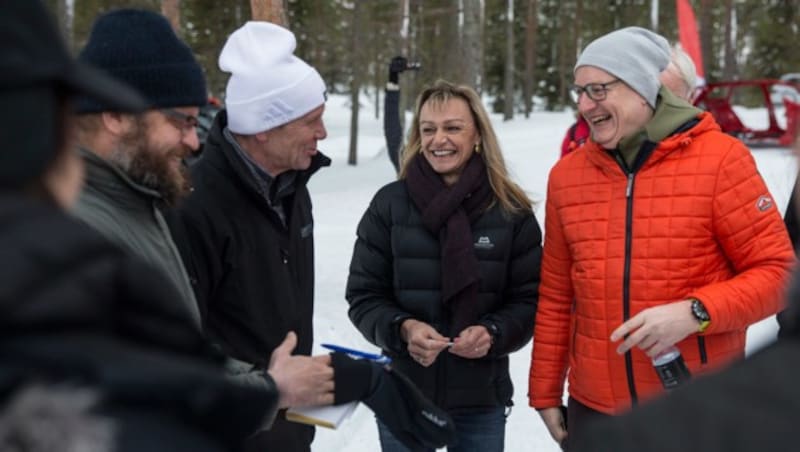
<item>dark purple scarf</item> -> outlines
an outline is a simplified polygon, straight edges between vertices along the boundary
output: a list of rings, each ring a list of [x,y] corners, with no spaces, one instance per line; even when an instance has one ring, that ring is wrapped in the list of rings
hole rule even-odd
[[[454,335],[478,320],[476,307],[477,295],[481,277],[477,258],[474,252],[471,226],[481,215],[492,200],[493,194],[483,159],[476,152],[467,163],[458,180],[453,186],[446,186],[441,176],[436,173],[422,154],[418,154],[409,165],[406,184],[413,202],[421,212],[423,223],[428,230],[439,238],[441,255],[442,300],[452,313],[451,331]]]

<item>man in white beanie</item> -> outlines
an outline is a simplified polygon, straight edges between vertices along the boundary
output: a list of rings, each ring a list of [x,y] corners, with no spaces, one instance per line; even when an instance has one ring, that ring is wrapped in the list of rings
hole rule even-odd
[[[268,22],[248,22],[229,37],[219,57],[219,68],[231,74],[226,89],[226,108],[216,116],[201,158],[191,167],[193,191],[169,218],[170,226],[190,277],[199,307],[205,332],[229,356],[242,363],[242,372],[255,368],[267,369],[270,354],[291,330],[297,334],[296,354],[309,355],[311,351],[314,278],[313,220],[311,200],[306,185],[311,175],[331,162],[316,147],[327,135],[322,119],[327,88],[318,71],[293,54],[296,45],[295,36],[288,30]],[[314,434],[314,427],[288,422],[281,413],[269,430],[248,439],[245,450],[309,451]]]
[[[639,27],[628,27],[600,37],[585,47],[575,66],[573,91],[579,111],[591,127],[591,138],[581,148],[559,160],[549,175],[540,292],[529,381],[529,404],[538,410],[554,439],[569,448],[579,439],[596,445],[599,438],[586,438],[586,424],[594,418],[619,414],[662,393],[672,382],[654,368],[653,360],[675,345],[692,377],[714,370],[744,356],[745,328],[779,309],[781,294],[793,261],[793,252],[780,215],[748,149],[736,139],[721,132],[711,115],[696,109],[661,86],[659,75],[670,62],[670,49],[665,38]],[[565,420],[562,399],[568,378],[569,396]]]

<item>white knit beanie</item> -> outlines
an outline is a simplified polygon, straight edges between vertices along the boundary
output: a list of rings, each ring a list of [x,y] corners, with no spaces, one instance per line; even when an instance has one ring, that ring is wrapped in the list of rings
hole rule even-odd
[[[669,64],[671,51],[668,41],[664,37],[649,30],[639,27],[627,27],[607,34],[591,42],[581,53],[575,66],[575,70],[582,66],[593,66],[599,68],[620,79],[643,97],[651,107],[655,109],[658,92],[661,85],[659,78],[660,74]]]
[[[300,117],[325,103],[326,86],[320,75],[315,69],[293,54],[296,47],[295,35],[283,27],[267,22],[250,21],[234,32],[225,43],[219,58],[219,69],[232,73],[227,85],[225,102],[228,116],[228,127],[232,132],[244,135],[251,135],[278,127]]]

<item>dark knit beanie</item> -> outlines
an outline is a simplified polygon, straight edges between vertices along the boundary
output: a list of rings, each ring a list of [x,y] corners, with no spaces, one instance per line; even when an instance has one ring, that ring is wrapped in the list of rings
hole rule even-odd
[[[202,70],[188,46],[177,37],[169,23],[162,15],[150,11],[129,9],[123,9],[110,12],[98,18],[94,24],[89,40],[77,59],[103,70],[137,89],[145,98],[151,108],[157,108],[204,105],[207,101],[206,85]],[[91,113],[111,110],[108,105],[83,97],[76,105],[77,113]]]

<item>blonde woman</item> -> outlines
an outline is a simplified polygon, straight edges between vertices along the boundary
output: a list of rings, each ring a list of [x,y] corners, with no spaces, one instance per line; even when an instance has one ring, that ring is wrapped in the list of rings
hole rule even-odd
[[[508,356],[530,341],[537,302],[542,236],[528,197],[519,186],[510,180],[495,133],[478,95],[470,88],[441,81],[419,94],[409,140],[401,162],[399,180],[379,189],[359,225],[347,288],[350,318],[365,337],[393,358],[393,366],[410,377],[422,392],[451,414],[456,424],[458,441],[449,451],[479,450],[489,452],[503,450],[505,421],[513,390],[508,368]],[[378,422],[382,451],[408,451],[384,424]]]

